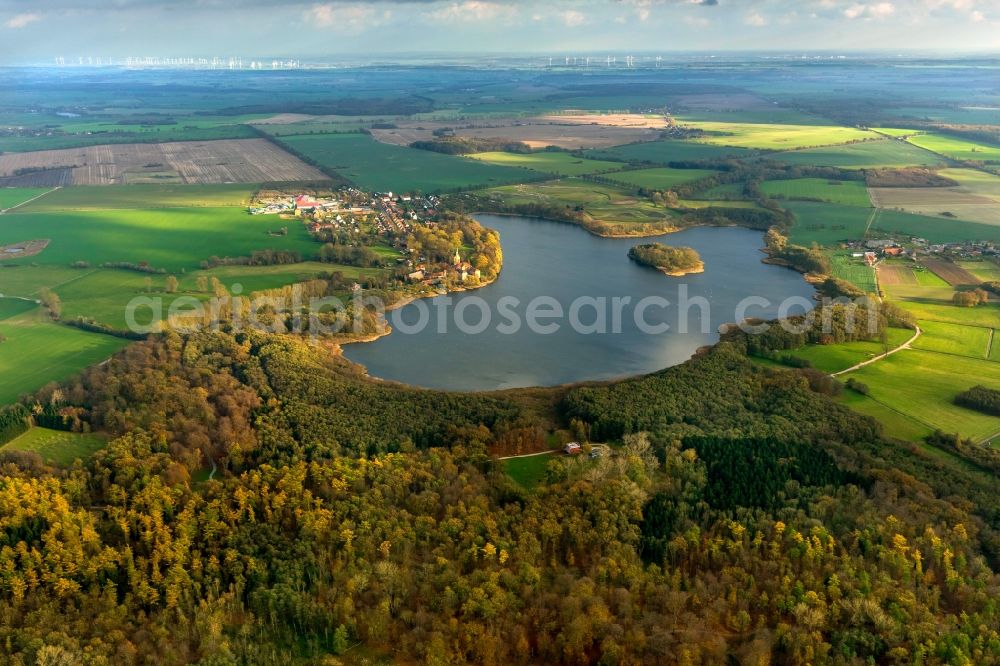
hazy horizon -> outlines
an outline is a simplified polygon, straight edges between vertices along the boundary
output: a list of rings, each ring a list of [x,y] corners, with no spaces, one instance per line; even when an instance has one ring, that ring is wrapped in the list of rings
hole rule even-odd
[[[0,62],[7,64],[42,63],[57,57],[193,57],[232,56],[291,58],[351,57],[365,59],[412,54],[467,55],[650,53],[879,52],[960,53],[997,52],[1000,9],[993,0],[761,0],[598,0],[549,2],[473,0],[399,0],[266,3],[257,0],[229,3],[213,0],[115,0],[107,4],[88,0],[58,0],[43,3],[26,0],[0,0]]]

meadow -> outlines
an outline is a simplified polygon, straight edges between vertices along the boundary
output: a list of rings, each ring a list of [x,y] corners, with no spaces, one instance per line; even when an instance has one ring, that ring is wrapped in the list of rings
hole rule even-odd
[[[851,373],[846,377],[854,377],[869,386],[871,397],[907,417],[930,428],[959,433],[979,441],[996,434],[1000,429],[1000,419],[954,405],[955,396],[977,383],[1000,391],[1000,363],[979,360],[948,354],[916,350],[905,350]]]
[[[625,171],[607,175],[606,177],[618,183],[648,190],[665,190],[715,174],[715,171],[700,169],[676,169],[664,167],[658,168]]]
[[[870,209],[853,206],[845,206],[815,202],[783,202],[782,206],[795,215],[795,222],[789,232],[789,239],[792,243],[808,247],[814,243],[828,247],[834,247],[845,240],[856,239],[864,239],[869,220],[874,212]]]
[[[0,405],[11,403],[21,395],[37,390],[49,382],[64,380],[86,367],[104,360],[125,346],[127,340],[89,332],[52,322],[46,313],[37,307],[0,321],[0,336],[6,339],[0,343]]]
[[[118,329],[126,329],[126,306],[134,297],[149,296],[163,299],[164,311],[175,298],[191,297],[203,302],[213,298],[213,293],[198,291],[198,279],[215,277],[232,293],[249,297],[253,292],[272,289],[316,278],[322,273],[339,272],[347,279],[378,273],[382,269],[362,269],[355,267],[315,262],[303,262],[298,264],[265,266],[222,266],[212,269],[190,272],[179,276],[179,286],[176,294],[165,294],[164,287],[165,276],[159,275],[150,276],[132,271],[109,269],[81,271],[77,279],[55,286],[54,290],[61,298],[64,318],[89,317]],[[136,313],[140,324],[146,324],[150,315],[148,308],[142,308]],[[147,290],[146,283],[147,277],[151,282],[151,289]]]
[[[532,489],[545,480],[547,465],[553,460],[557,459],[555,455],[537,455],[509,459],[502,461],[504,470],[514,481],[524,488]]]
[[[532,171],[561,176],[575,176],[620,170],[625,165],[619,162],[596,160],[581,158],[565,152],[544,152],[526,153],[488,152],[469,155],[472,159],[499,166],[522,168]]]
[[[725,159],[732,158],[738,159],[752,156],[756,152],[747,149],[728,146],[721,146],[677,140],[657,141],[631,144],[605,149],[588,151],[584,153],[587,157],[598,159],[611,159],[665,165],[671,162],[680,162]]]
[[[590,182],[579,179],[565,179],[563,180],[505,186],[488,190],[485,194],[499,195],[507,204],[540,204],[548,206],[567,207],[581,206],[586,217],[582,225],[598,233],[603,233],[612,226],[614,233],[650,232],[655,231],[665,232],[673,229],[674,214],[667,209],[653,205],[649,200],[637,198],[620,188]]]
[[[956,160],[994,163],[1000,161],[1000,147],[986,145],[938,134],[923,134],[907,139],[914,145]]]
[[[269,249],[297,251],[306,259],[316,254],[318,247],[298,220],[284,220],[275,215],[250,216],[244,209],[234,208],[189,207],[175,208],[85,210],[38,213],[17,211],[5,215],[0,226],[0,245],[41,237],[51,239],[48,247],[36,256],[10,260],[6,263],[33,263],[62,266],[84,261],[95,267],[106,262],[146,263],[150,266],[170,272],[197,269],[202,261],[212,256],[231,257],[249,256],[253,251]],[[268,231],[288,228],[287,236],[271,236]]]
[[[136,184],[116,186],[79,186],[60,188],[18,209],[16,213],[85,210],[214,207],[232,206],[246,208],[257,186],[250,184],[219,184],[207,185],[165,184]]]
[[[866,186],[864,181],[851,181],[829,180],[817,178],[803,178],[801,179],[766,181],[761,184],[761,191],[771,197],[792,200],[799,199],[820,200],[843,205],[863,207],[869,207],[871,204]]]
[[[847,281],[853,284],[864,292],[869,294],[877,292],[874,269],[866,264],[865,260],[851,257],[849,253],[837,252],[830,256],[832,271],[834,276]]]
[[[877,138],[877,134],[869,131],[848,127],[825,125],[757,124],[738,122],[724,122],[694,121],[693,126],[707,133],[696,138],[696,142],[753,149],[788,150],[811,147],[843,144],[855,141]]]
[[[1,451],[20,451],[37,453],[44,461],[66,466],[78,459],[85,461],[94,453],[105,446],[106,442],[101,436],[90,433],[76,433],[33,426],[31,429],[1,447]]]
[[[23,203],[48,192],[50,188],[0,188],[0,212]]]
[[[377,191],[416,192],[429,193],[451,191],[532,180],[531,174],[523,169],[494,165],[459,157],[381,143],[364,134],[331,134],[327,135],[293,135],[279,137],[279,141],[288,146],[297,154],[302,155],[326,169],[334,172],[362,188]]]
[[[790,355],[809,361],[813,367],[828,373],[839,372],[883,353],[888,349],[880,341],[857,341],[853,342],[828,345],[812,345],[788,351]],[[912,337],[913,331],[906,329],[890,328],[887,343],[889,349],[893,349]]]
[[[789,236],[793,243],[807,246],[814,242],[828,247],[846,239],[866,239],[866,230],[871,222],[870,237],[876,238],[895,235],[906,237],[921,237],[932,243],[942,243],[966,241],[1000,241],[1000,227],[944,217],[931,217],[887,209],[880,209],[876,212],[869,208],[828,203],[802,202],[784,202],[784,206],[796,216],[796,224],[791,228]]]
[[[926,320],[921,322],[922,336],[913,344],[913,348],[980,359],[985,359],[989,357],[993,329]]]
[[[902,141],[885,139],[887,140],[868,141],[845,145],[792,151],[769,155],[768,158],[789,164],[807,166],[825,166],[849,169],[884,168],[913,166],[933,166],[945,162],[940,157]]]

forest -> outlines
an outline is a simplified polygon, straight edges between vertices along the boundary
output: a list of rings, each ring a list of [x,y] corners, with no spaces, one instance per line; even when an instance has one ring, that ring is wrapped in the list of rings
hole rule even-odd
[[[159,663],[532,663],[996,663],[1000,654],[996,597],[1000,593],[997,478],[952,469],[884,436],[878,424],[833,403],[799,373],[755,367],[739,337],[720,344],[681,366],[618,384],[491,394],[451,394],[371,382],[327,349],[287,335],[216,332],[156,335],[62,385],[51,385],[0,419],[5,434],[34,417],[51,428],[104,431],[114,438],[105,450],[68,468],[53,468],[31,453],[5,452],[0,459],[0,587],[3,646],[13,663],[120,664]],[[554,427],[566,427],[590,441],[614,442],[616,454],[587,465],[555,457],[547,466],[545,483],[531,491],[514,484],[490,455],[495,446]]]

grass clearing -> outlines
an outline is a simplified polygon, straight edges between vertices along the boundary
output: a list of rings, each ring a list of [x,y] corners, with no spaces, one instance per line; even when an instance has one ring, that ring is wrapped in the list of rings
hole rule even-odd
[[[914,166],[933,166],[945,163],[943,159],[903,141],[887,139],[878,141],[868,141],[847,145],[792,151],[767,156],[767,158],[794,165],[837,167],[847,169],[888,168]]]
[[[873,399],[849,390],[845,390],[838,401],[859,413],[874,418],[882,424],[886,435],[901,440],[922,443],[927,436],[933,434],[934,429],[892,409]]]
[[[615,173],[607,175],[606,177],[624,185],[651,190],[664,190],[718,173],[710,170],[693,169],[653,168]]]
[[[533,489],[545,479],[547,464],[554,459],[554,455],[536,455],[517,458],[511,458],[503,461],[504,471],[517,483],[527,489]]]
[[[761,184],[761,190],[766,194],[772,197],[791,200],[821,200],[842,205],[862,207],[869,207],[871,203],[865,183],[861,181],[849,181],[829,180],[817,178],[805,178],[801,179],[766,181]]]
[[[0,405],[12,403],[22,394],[37,390],[49,382],[63,380],[90,365],[104,360],[128,344],[127,340],[81,330],[52,322],[44,312],[37,308],[0,321],[0,333],[5,339],[0,345]]]
[[[335,172],[363,188],[378,191],[411,192],[438,192],[519,182],[534,179],[523,169],[495,165],[465,158],[381,143],[364,134],[329,134],[325,135],[296,135],[279,137],[279,141],[324,167]]]
[[[859,341],[827,345],[810,345],[787,352],[796,357],[807,360],[816,368],[828,373],[839,372],[901,345],[913,335],[913,331],[906,329],[889,328],[886,345],[879,341]]]
[[[32,428],[0,448],[5,451],[23,451],[37,453],[43,460],[65,466],[70,465],[77,459],[85,460],[105,446],[106,442],[101,436],[90,433],[75,433],[39,427]]]
[[[595,160],[582,158],[563,152],[512,153],[500,152],[485,152],[469,155],[468,157],[485,163],[507,167],[523,168],[533,171],[561,176],[575,176],[613,171],[620,169],[624,166],[621,162]]]
[[[947,432],[958,432],[965,437],[981,440],[1000,430],[1000,419],[954,405],[954,397],[977,383],[1000,391],[1000,363],[920,350],[905,350],[849,374],[870,387],[871,397],[900,413],[930,428],[939,428]]]

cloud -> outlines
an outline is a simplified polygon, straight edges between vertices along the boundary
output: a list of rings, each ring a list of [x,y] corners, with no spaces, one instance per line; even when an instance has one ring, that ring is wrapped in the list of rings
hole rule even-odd
[[[507,4],[485,0],[465,0],[461,2],[453,2],[433,11],[428,15],[435,20],[446,22],[477,22],[494,21],[500,19],[511,19],[517,12],[517,8]]]
[[[315,5],[306,11],[306,17],[309,22],[318,27],[349,31],[359,31],[371,28],[383,23],[391,18],[391,13],[388,9],[379,11],[369,6],[356,4],[325,3],[327,4]]]
[[[563,23],[568,27],[576,27],[584,24],[587,20],[587,15],[576,10],[567,10],[558,14]]]
[[[744,18],[744,24],[754,27],[761,27],[765,26],[769,23],[766,18],[758,12],[749,12]]]
[[[22,29],[30,24],[41,20],[41,15],[34,13],[20,13],[5,21],[3,25],[7,28],[14,29]]]
[[[848,7],[843,10],[843,16],[849,19],[883,19],[893,15],[896,11],[895,5],[890,2],[878,2],[880,3],[865,4],[857,3]]]

